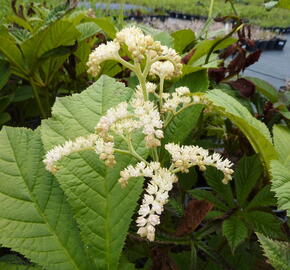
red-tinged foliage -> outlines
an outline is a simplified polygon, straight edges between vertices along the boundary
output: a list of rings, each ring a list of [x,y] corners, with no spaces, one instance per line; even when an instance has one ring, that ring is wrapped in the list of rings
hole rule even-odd
[[[239,91],[241,95],[247,98],[251,97],[255,92],[255,85],[250,81],[246,79],[242,78],[238,79],[234,81],[231,81],[227,82],[231,87]]]
[[[176,230],[176,236],[183,236],[192,232],[197,228],[206,216],[211,209],[213,208],[213,204],[209,202],[202,200],[200,200],[192,199],[189,203],[185,210],[185,214],[180,224]]]
[[[152,247],[150,254],[153,264],[151,270],[179,270],[179,269],[173,260],[168,256],[169,249],[168,247],[164,248],[158,247],[154,247],[153,249]]]

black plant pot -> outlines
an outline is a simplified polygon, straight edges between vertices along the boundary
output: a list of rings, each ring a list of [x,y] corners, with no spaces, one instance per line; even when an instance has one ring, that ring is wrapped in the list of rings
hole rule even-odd
[[[267,45],[268,41],[264,40],[258,40],[254,43],[256,43],[257,48],[261,50],[265,50],[267,47]]]
[[[275,49],[278,50],[283,50],[284,47],[287,41],[288,40],[281,39],[277,39],[276,42]]]
[[[286,31],[289,35],[290,32],[290,27],[288,27]]]
[[[268,41],[266,49],[269,50],[274,50],[276,45],[277,40],[275,39],[277,38],[274,38]]]

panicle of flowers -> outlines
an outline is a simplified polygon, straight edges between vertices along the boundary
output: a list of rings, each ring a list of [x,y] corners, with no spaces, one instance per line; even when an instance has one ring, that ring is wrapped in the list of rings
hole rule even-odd
[[[224,173],[224,177],[222,181],[226,185],[232,178],[232,174],[234,171],[230,168],[234,165],[227,159],[223,159],[221,155],[217,153],[210,155],[208,150],[204,149],[201,147],[190,145],[181,146],[173,143],[165,144],[165,149],[171,154],[173,163],[175,168],[178,168],[181,172],[185,172],[185,173],[189,172],[189,168],[197,165],[201,171],[205,171],[207,166],[213,166]]]
[[[173,174],[166,168],[162,168],[158,162],[152,162],[146,165],[143,161],[134,166],[130,165],[120,173],[121,177],[119,180],[122,186],[126,186],[129,179],[133,177],[146,177],[151,178],[146,189],[140,208],[138,212],[139,216],[136,221],[137,225],[139,228],[137,233],[142,237],[146,237],[150,241],[154,241],[155,237],[155,226],[160,223],[160,216],[164,209],[164,205],[167,203],[169,195],[168,196],[169,191],[173,188],[173,183],[177,182],[177,177]]]
[[[105,162],[105,165],[110,167],[116,164],[114,153],[114,143],[112,142],[105,142],[102,138],[98,138],[100,139],[96,140],[95,147],[95,151],[99,156],[99,158]]]
[[[144,97],[141,85],[137,85],[134,97],[131,102],[132,106],[135,107],[142,106],[144,103]],[[156,84],[149,82],[147,82],[146,85],[146,91],[148,94],[153,93],[155,93],[157,86]]]
[[[89,61],[88,59],[87,66],[89,67],[88,72],[94,76],[97,76],[100,71],[101,67],[100,64],[105,61],[108,60],[117,60],[120,58],[119,53],[120,47],[119,43],[114,41],[109,41],[111,42],[107,42],[107,44],[102,44],[97,47],[89,56]]]
[[[171,61],[166,60],[168,61],[158,61],[154,62],[151,66],[150,73],[150,75],[154,76],[156,75],[160,78],[165,78],[163,79],[169,80],[173,78],[175,74],[175,68]]]
[[[175,92],[171,93],[163,93],[162,98],[163,96],[164,102],[162,109],[163,112],[169,112],[167,111],[175,112],[188,104],[192,105],[193,104],[208,104],[207,100],[201,95],[193,94],[191,94],[189,88],[187,87],[180,87],[175,89]]]
[[[146,55],[151,55],[149,56],[154,57],[158,55],[162,51],[160,42],[158,41],[154,41],[153,37],[149,35],[144,35],[144,34],[140,28],[133,26],[122,29],[120,32],[119,31],[116,35],[116,40],[117,42],[126,44],[134,59],[140,62],[144,59]]]
[[[125,135],[130,133],[136,129],[142,129],[143,134],[146,134],[145,138],[146,146],[150,148],[155,147],[160,145],[160,139],[163,138],[163,133],[162,129],[163,123],[160,117],[159,112],[152,101],[144,101],[141,97],[137,91],[137,97],[134,98],[132,104],[132,112],[129,111],[128,107],[128,103],[125,102],[121,103],[115,107],[108,110],[106,114],[102,117],[96,127],[96,132],[106,141],[111,141],[114,139],[110,133],[112,131],[120,135]],[[151,84],[147,87],[155,88]]]
[[[64,157],[70,155],[71,153],[78,152],[84,150],[90,149],[93,150],[98,139],[98,137],[96,134],[92,134],[86,137],[79,137],[74,140],[75,141],[69,140],[64,143],[64,144],[56,146],[46,153],[45,157],[43,161],[47,170],[53,173],[57,172],[57,168],[56,163]]]
[[[181,60],[182,60],[181,58],[174,49],[170,48],[166,46],[162,46],[162,51],[161,55],[163,59],[169,60],[174,66],[174,72],[172,76],[173,77],[177,77],[181,75],[182,73],[182,68],[183,66]]]
[[[163,125],[163,121],[160,118],[160,114],[153,102],[149,101],[147,101],[141,106],[135,107],[134,109],[134,113],[137,118],[138,116],[140,126],[143,130],[143,134],[147,135],[146,136],[145,138],[146,146],[150,148],[153,147],[160,146],[160,139],[163,138],[163,133],[162,129]]]

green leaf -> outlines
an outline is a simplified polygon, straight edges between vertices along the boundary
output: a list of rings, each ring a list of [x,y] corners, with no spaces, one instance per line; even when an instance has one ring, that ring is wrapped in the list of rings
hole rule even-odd
[[[272,186],[268,185],[264,187],[256,194],[256,195],[247,206],[247,209],[259,207],[263,207],[276,205],[277,202],[274,196],[274,194],[275,193],[271,192],[271,187]]]
[[[120,176],[120,170],[135,162],[130,156],[116,155],[117,164],[111,168],[106,167],[93,151],[86,151],[73,154],[59,162],[63,165],[56,176],[66,194],[75,214],[76,219],[80,227],[83,240],[88,247],[89,253],[96,259],[97,269],[116,269],[133,212],[142,189],[143,179],[133,179],[125,189],[121,189],[118,180]],[[52,110],[52,118],[43,122],[41,131],[43,140],[47,150],[58,144],[62,143],[66,140],[92,133],[100,117],[106,113],[108,109],[124,101],[128,101],[134,91],[106,76],[102,76],[98,81],[80,94],[58,99]],[[144,137],[137,134],[133,142],[139,154],[146,158],[147,152],[144,145]],[[116,147],[120,146],[120,142],[116,142]]]
[[[17,88],[16,88],[14,97],[13,98],[13,102],[18,102],[25,101],[25,100],[33,98],[33,90],[31,86],[29,85],[23,85],[25,86],[21,86]]]
[[[67,21],[63,20],[59,20],[54,22],[50,24],[45,28],[38,32],[29,39],[24,42],[20,46],[24,56],[27,64],[32,71],[39,65],[38,60],[43,54],[51,50],[61,46],[69,46],[74,44],[78,37],[79,37],[80,33],[73,24]]]
[[[21,74],[26,73],[26,70],[24,61],[23,56],[15,41],[9,34],[7,29],[1,26],[0,31],[0,51],[9,62],[11,66],[12,72],[12,73],[16,71],[15,69],[17,69],[17,74]]]
[[[220,196],[223,200],[225,200],[230,207],[234,207],[234,200],[230,184],[224,184],[223,185],[222,180],[224,176],[222,172],[213,167],[208,166],[206,170],[204,174],[204,175],[209,186],[211,186]]]
[[[262,174],[263,170],[263,168],[258,156],[259,155],[255,155],[251,156],[245,156],[238,162],[237,167],[235,170],[235,174],[234,174],[237,199],[240,205],[244,206],[249,195],[252,190],[258,182]]]
[[[226,219],[223,223],[222,227],[223,235],[226,237],[230,247],[233,253],[238,245],[242,243],[246,238],[248,234],[248,230],[242,219],[236,216],[231,216],[230,218]]]
[[[187,108],[176,116],[173,119],[164,130],[164,138],[162,142],[164,145],[171,142],[178,143],[182,143],[189,135],[192,130],[197,126],[203,107],[203,106],[198,104],[198,105],[191,106]],[[169,153],[163,148],[162,147],[163,151],[161,153],[161,159],[163,163],[164,163],[169,160]]]
[[[277,154],[273,146],[271,136],[269,131],[265,124],[253,117],[248,110],[232,97],[231,97],[220,90],[211,90],[205,95],[213,104],[213,105],[218,107],[226,117],[227,117],[242,131],[249,141],[254,149],[256,153],[260,154],[268,169],[269,169],[270,165],[270,161],[277,158]]]
[[[15,264],[4,262],[0,262],[0,269],[7,270],[44,270],[44,268],[38,266],[28,265],[21,265]]]
[[[280,228],[281,223],[277,217],[267,212],[257,211],[250,211],[246,213],[245,212],[244,217],[249,224],[250,224],[254,231],[262,233],[270,237],[276,238],[283,237],[283,235]]]
[[[110,17],[106,17],[102,18],[96,18],[90,19],[99,26],[109,37],[109,38],[114,39],[116,35],[117,31],[114,24],[113,23]]]
[[[81,34],[80,38],[79,36],[79,41],[85,40],[86,39],[92,36],[101,31],[101,29],[96,23],[92,22],[84,22],[86,23],[82,23],[76,26],[77,29]]]
[[[172,33],[171,35],[174,39],[174,49],[178,52],[182,54],[183,52],[186,48],[189,45],[193,42],[195,41],[195,33],[190,29],[183,29]]]
[[[9,113],[3,112],[5,113],[0,113],[0,126],[6,123],[11,120],[11,117]]]
[[[278,101],[279,99],[278,91],[272,85],[265,81],[261,79],[254,77],[247,77],[243,77],[248,80],[249,80],[255,84],[256,88],[257,92],[258,91],[266,97],[272,102],[274,103]]]
[[[273,133],[274,145],[277,152],[278,152],[280,161],[285,164],[285,165],[290,164],[290,149],[289,145],[290,139],[290,129],[286,127],[278,125],[275,125],[273,129]]]
[[[263,249],[264,251],[265,256],[269,259],[269,261],[273,267],[277,270],[290,270],[290,243],[288,242],[283,242],[275,241],[259,233],[256,233]]]
[[[181,86],[185,86],[189,88],[191,92],[206,92],[208,89],[209,85],[209,81],[208,77],[207,70],[200,70],[186,75],[180,79],[177,83],[174,84],[174,88],[180,87]]]
[[[9,79],[11,73],[10,68],[9,62],[4,61],[0,61],[0,90],[4,87]]]
[[[195,51],[188,63],[189,65],[193,63],[199,59],[200,58],[208,54],[213,45],[219,40],[222,38],[220,37],[217,38],[213,40],[205,40],[198,43],[195,47]],[[236,39],[234,38],[227,38],[218,45],[215,47],[214,51],[226,48],[235,42],[236,42]]]
[[[287,211],[287,214],[290,218],[290,171],[289,166],[287,167],[280,162],[278,161],[272,161],[271,163],[272,185],[272,191],[275,192],[278,202],[278,206],[279,208]]]
[[[290,4],[289,0],[279,0],[277,7],[278,7],[286,9],[290,9]]]
[[[60,269],[67,270],[86,270],[90,267],[89,262],[82,245],[78,229],[72,218],[72,214],[63,194],[55,178],[45,170],[42,160],[44,153],[39,133],[23,128],[12,128],[4,127],[0,134],[0,232],[0,243],[22,254],[34,262],[44,266],[48,270],[56,270]]]
[[[195,190],[191,190],[187,191],[191,196],[197,199],[201,200],[205,200],[210,202],[214,204],[215,207],[220,209],[224,211],[230,210],[228,209],[230,208],[226,205],[210,191],[203,190],[199,189],[193,189]]]

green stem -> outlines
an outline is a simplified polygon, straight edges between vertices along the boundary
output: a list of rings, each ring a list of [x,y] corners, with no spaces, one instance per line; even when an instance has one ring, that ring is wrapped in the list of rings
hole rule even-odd
[[[217,46],[232,35],[234,33],[242,27],[243,25],[244,24],[240,23],[236,25],[231,32],[226,35],[221,39],[219,39],[216,41],[215,42],[210,49],[205,60],[204,65],[208,64],[211,54],[212,54]]]
[[[146,102],[148,99],[148,95],[146,87],[146,79],[143,75],[141,68],[140,63],[136,63],[135,65],[136,69],[135,67],[135,73],[138,79],[141,86],[142,91],[144,99]]]
[[[144,159],[136,153],[131,152],[126,150],[120,149],[116,149],[115,147],[114,151],[118,153],[129,155],[133,156],[134,157],[140,161],[146,162],[147,163],[145,159]]]
[[[231,7],[235,15],[238,17],[239,15],[232,0],[229,0]]]
[[[211,0],[209,9],[208,18],[211,18],[212,17],[214,2],[216,0]]]
[[[163,102],[163,97],[162,99],[164,87],[164,76],[162,76],[161,78],[160,76],[160,80],[159,93],[159,106],[160,112],[162,112]]]
[[[32,87],[34,95],[35,98],[41,114],[42,118],[46,118],[47,117],[45,109],[43,107],[40,99],[38,90],[32,79],[30,79],[30,83]]]

